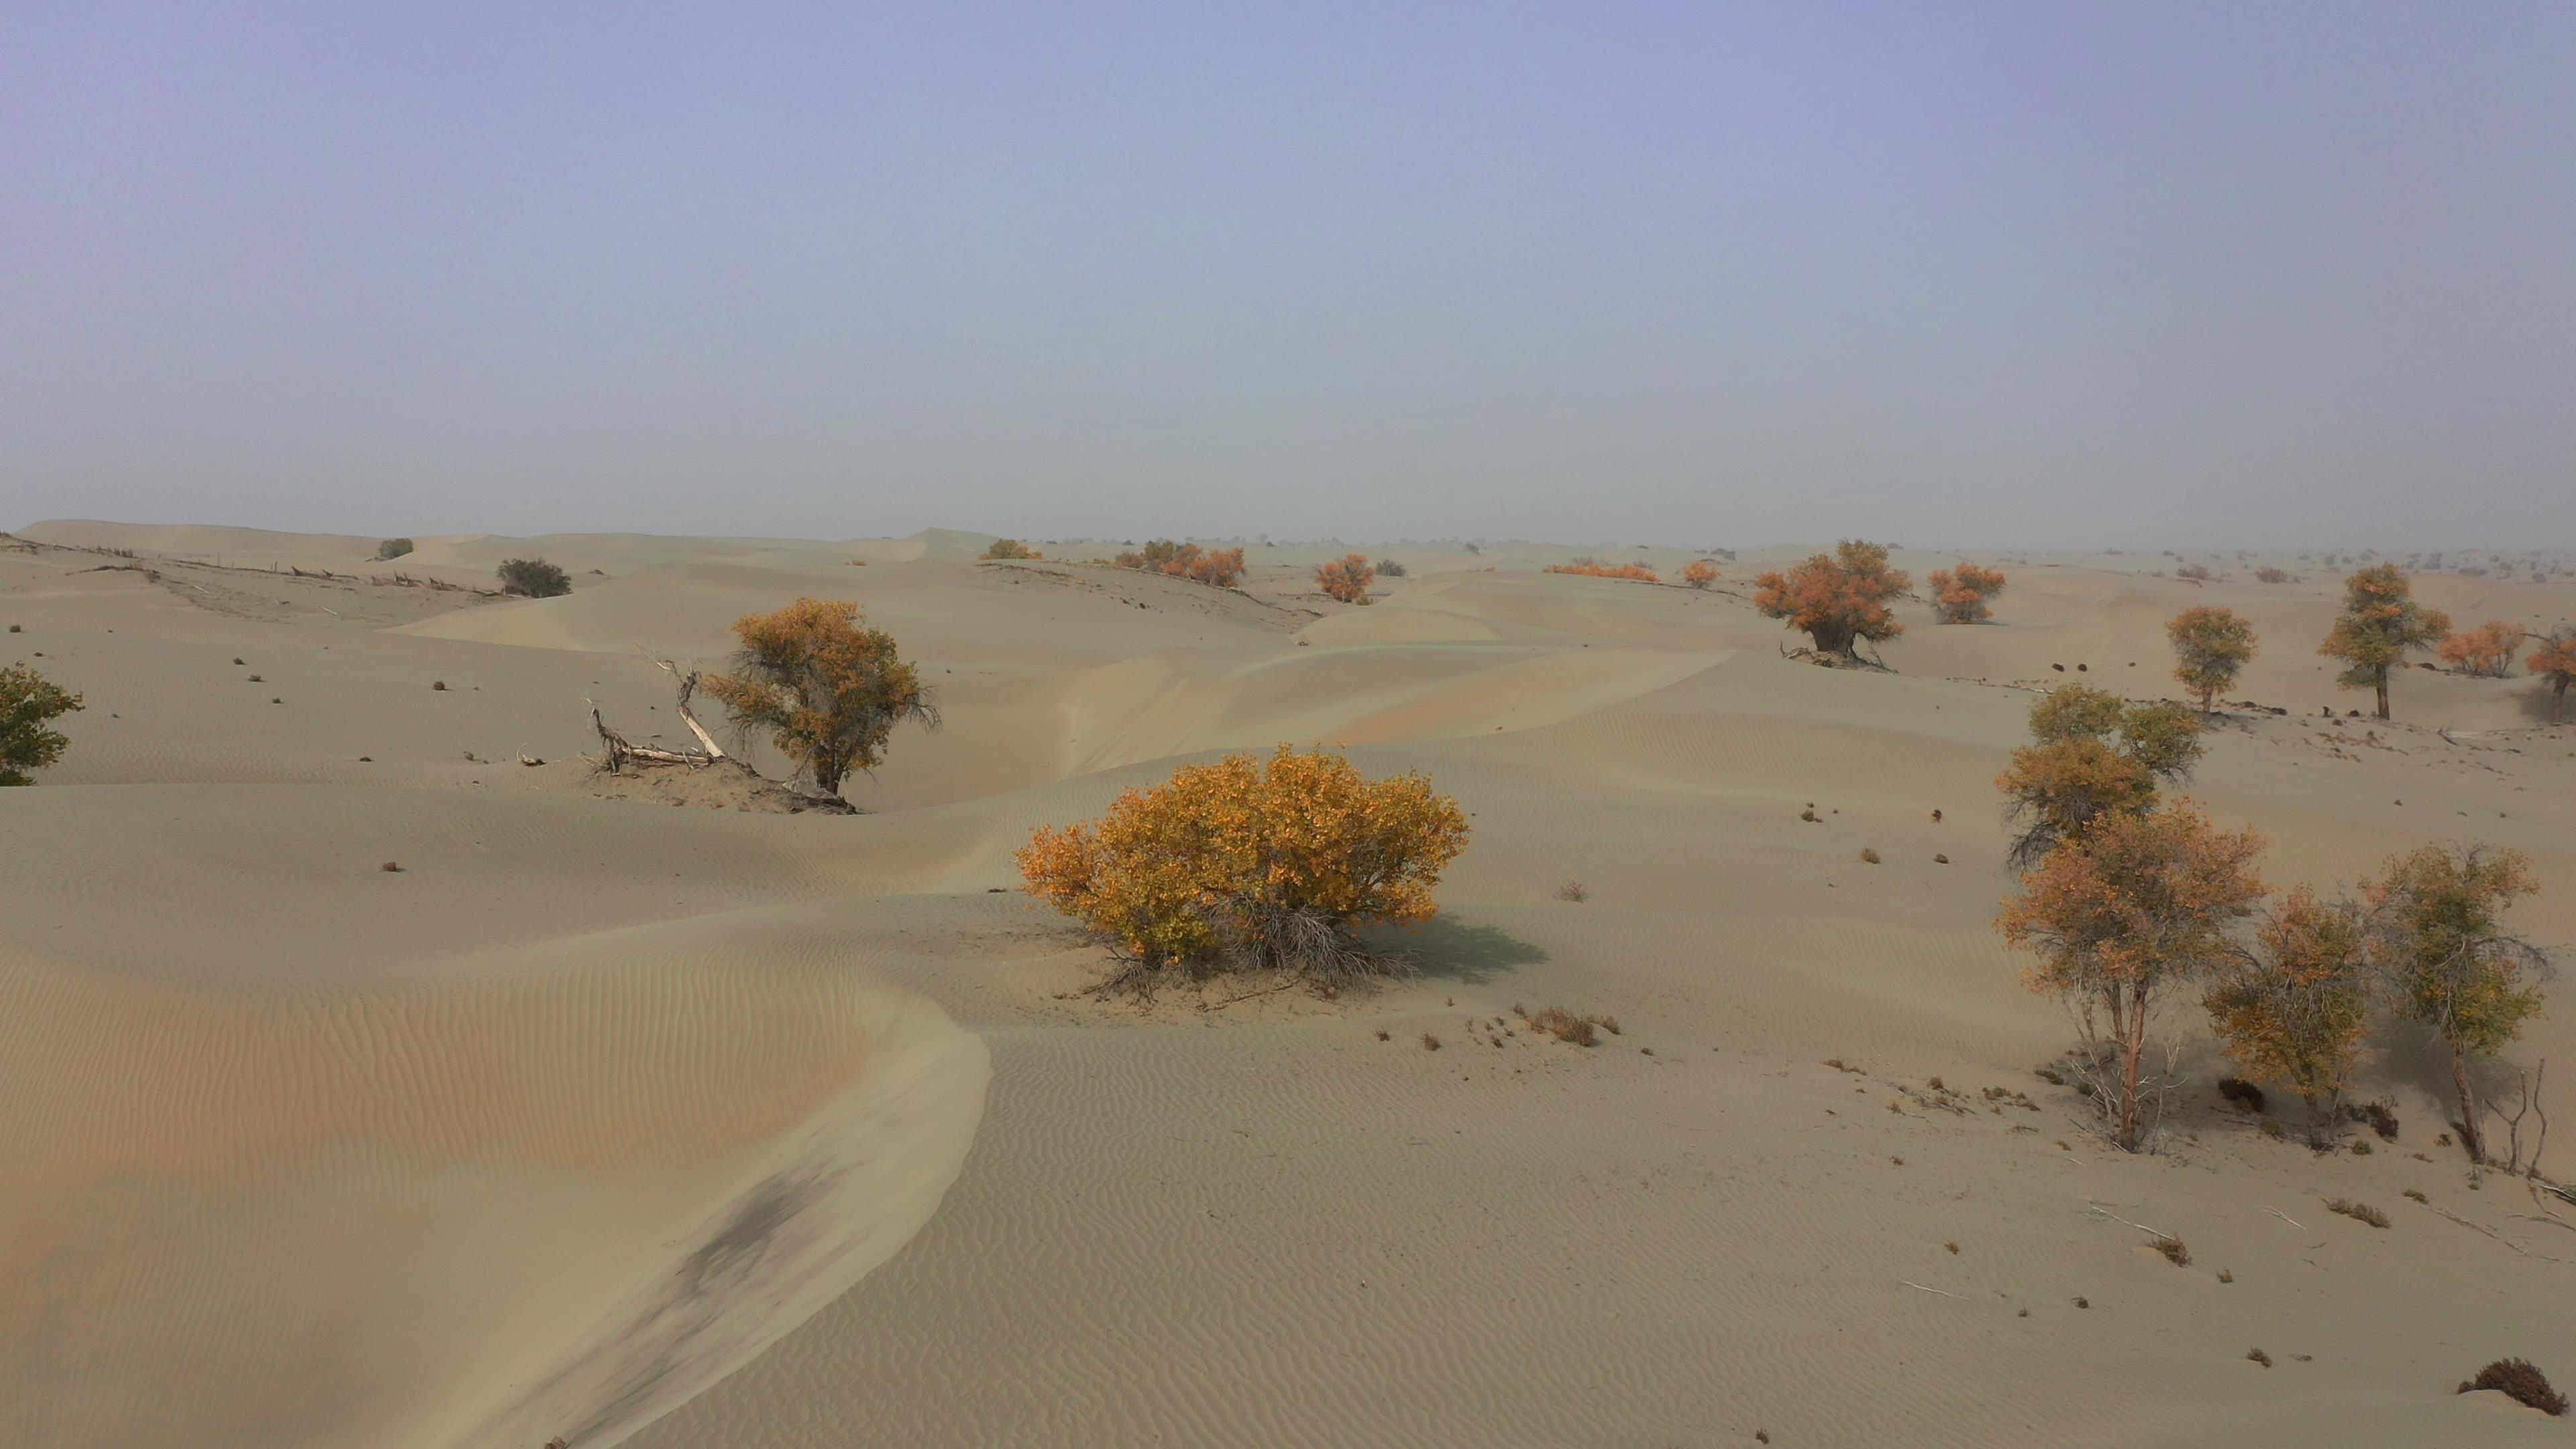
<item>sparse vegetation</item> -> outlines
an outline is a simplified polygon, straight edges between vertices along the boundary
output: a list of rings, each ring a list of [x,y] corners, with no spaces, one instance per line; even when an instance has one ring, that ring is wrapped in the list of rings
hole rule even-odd
[[[1364,555],[1352,553],[1318,567],[1315,575],[1317,584],[1326,595],[1342,603],[1365,604],[1369,602],[1369,588],[1376,573]]]
[[[414,551],[414,541],[408,537],[382,539],[374,556],[374,561],[387,561],[407,555]]]
[[[1597,1041],[1595,1019],[1578,1015],[1557,1007],[1547,1007],[1526,1018],[1533,1028],[1562,1042],[1584,1047],[1594,1046]]]
[[[1339,754],[1281,748],[1266,762],[1241,753],[1210,764],[1183,766],[1162,786],[1126,791],[1097,823],[1040,828],[1016,855],[1030,892],[1085,923],[1114,946],[1127,963],[1103,987],[1147,991],[1172,974],[1200,980],[1229,969],[1286,971],[1324,989],[1400,967],[1401,961],[1363,948],[1355,929],[1368,923],[1427,920],[1434,912],[1432,893],[1441,873],[1466,845],[1465,813],[1419,773],[1368,781]]]
[[[1874,848],[1864,847],[1859,854],[1859,860],[1863,863],[1874,865],[1881,863],[1881,858]]]
[[[505,560],[496,571],[504,593],[514,596],[544,598],[566,595],[571,591],[570,578],[562,568],[541,559],[514,559]]]
[[[2346,688],[2374,688],[2377,718],[2390,718],[2388,683],[2391,668],[2401,662],[2408,649],[2430,646],[2449,631],[2448,617],[2413,600],[2407,575],[2393,563],[2381,563],[2357,571],[2346,579],[2344,607],[2318,653],[2345,662],[2337,681]]]
[[[1904,632],[1888,605],[1910,591],[1910,576],[1890,566],[1887,546],[1847,539],[1831,554],[1816,554],[1785,573],[1766,572],[1756,577],[1755,607],[1764,615],[1785,620],[1789,627],[1809,634],[1817,652],[1855,657],[1859,641],[1883,642]]]
[[[1407,576],[1407,568],[1402,562],[1391,559],[1378,559],[1374,566],[1375,574],[1388,578],[1402,578]]]
[[[2249,1349],[2246,1355],[2247,1360],[2251,1361],[2267,1369],[2273,1366],[2273,1360],[2260,1346]]]
[[[1043,553],[1031,549],[1016,538],[998,538],[979,556],[981,560],[994,561],[1043,559]]]
[[[1140,551],[1121,552],[1114,561],[1116,566],[1184,578],[1215,587],[1232,587],[1239,581],[1245,568],[1244,549],[1204,550],[1197,544],[1161,539],[1149,541]]]
[[[2196,564],[2185,564],[2177,567],[2174,571],[2175,578],[2195,582],[2209,582],[2213,577],[2212,571],[2207,566]]]
[[[2210,714],[2218,693],[2232,685],[2242,668],[2259,649],[2250,623],[2229,609],[2204,606],[2186,610],[2167,623],[2167,632],[2177,660],[2174,677],[2199,697],[2201,713]]]
[[[83,709],[82,696],[61,689],[27,666],[15,665],[0,668],[0,787],[32,785],[31,771],[48,767],[59,761],[69,744],[68,737],[48,727],[53,720]]]
[[[2164,1234],[2154,1239],[2152,1246],[2158,1253],[2175,1266],[2189,1266],[2193,1259],[2187,1244],[2181,1238]]]
[[[1640,564],[1604,565],[1585,560],[1570,563],[1550,565],[1545,568],[1545,573],[1660,583],[1660,574]]]
[[[2275,566],[2265,566],[2255,569],[2255,576],[2259,582],[2270,584],[2280,584],[2292,581],[2292,577],[2287,571]]]
[[[1579,881],[1569,881],[1558,889],[1556,895],[1558,899],[1571,903],[1583,903],[1589,899],[1589,890]]]
[[[2368,1204],[2339,1197],[2328,1201],[2325,1205],[2329,1211],[2364,1223],[2374,1228],[2385,1229],[2391,1226],[2391,1221],[2384,1212]]]
[[[2491,1361],[2473,1378],[2460,1384],[2459,1393],[2487,1390],[2498,1391],[2519,1402],[2553,1417],[2564,1416],[2570,1407],[2567,1398],[2555,1390],[2541,1370],[2520,1357]]]
[[[1964,561],[1951,570],[1936,570],[1927,576],[1927,585],[1934,593],[1934,607],[1942,624],[1959,624],[1985,622],[1991,619],[1990,599],[2004,591],[2007,577],[1999,570]]]
[[[869,771],[878,763],[895,724],[911,719],[937,729],[941,718],[914,666],[899,659],[896,643],[886,632],[866,628],[856,602],[802,598],[775,613],[744,615],[732,625],[740,644],[732,673],[708,677],[704,688],[727,710],[738,732],[768,731],[771,744],[826,795],[837,794],[850,771]]]

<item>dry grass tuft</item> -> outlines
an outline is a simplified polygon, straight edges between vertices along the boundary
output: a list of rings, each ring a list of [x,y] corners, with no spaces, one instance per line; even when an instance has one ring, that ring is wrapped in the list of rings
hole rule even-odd
[[[1864,847],[1858,856],[1861,862],[1874,865],[1881,862],[1881,858],[1874,848]]]
[[[381,864],[380,871],[384,873],[399,873],[404,869],[396,861],[388,860]]]
[[[1391,1035],[1386,1029],[1378,1029],[1375,1033],[1376,1039],[1381,1042],[1390,1041]]]
[[[435,680],[431,686],[433,691],[442,692],[447,691],[448,687],[443,680]]]
[[[1946,1251],[1953,1255],[1959,1254],[1961,1250],[1959,1245],[1956,1240],[1949,1240],[1944,1243]]]
[[[1569,881],[1555,892],[1558,899],[1571,903],[1583,903],[1589,899],[1589,890],[1579,881]]]
[[[2268,1369],[2273,1365],[2273,1361],[2267,1353],[2259,1347],[2253,1347],[2245,1354],[2248,1360]]]
[[[2426,1194],[2417,1189],[2410,1188],[2404,1190],[2403,1195],[2408,1198],[2421,1204],[2429,1205],[2429,1199]]]
[[[2185,1242],[2177,1237],[2166,1235],[2155,1239],[2152,1246],[2171,1263],[2177,1266],[2188,1266],[2193,1259]]]
[[[2222,1268],[2216,1275],[2218,1282],[2231,1284],[2235,1281],[2232,1270]]]
[[[1592,1019],[1574,1014],[1558,1007],[1547,1007],[1528,1018],[1533,1027],[1563,1042],[1589,1048],[1598,1041]]]
[[[2329,1211],[2361,1221],[2375,1228],[2385,1229],[2391,1226],[2391,1221],[2384,1212],[2370,1205],[2342,1198],[2336,1198],[2325,1203]]]
[[[1427,1032],[1422,1035],[1421,1041],[1424,1048],[1429,1051],[1439,1051],[1442,1046],[1440,1039],[1434,1034]]]
[[[2535,1366],[2520,1358],[2493,1360],[2471,1380],[2461,1383],[2458,1393],[2492,1390],[2504,1393],[2517,1401],[2551,1416],[2563,1416],[2569,1408],[2569,1400],[2552,1387],[2544,1374]]]

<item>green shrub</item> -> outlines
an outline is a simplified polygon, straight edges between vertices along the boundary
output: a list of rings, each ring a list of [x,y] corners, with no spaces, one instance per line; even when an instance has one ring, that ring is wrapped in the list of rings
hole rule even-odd
[[[385,562],[414,552],[414,542],[409,538],[389,538],[381,541],[374,559]]]
[[[82,709],[82,697],[60,689],[24,665],[0,668],[0,786],[22,786],[34,783],[26,772],[55,764],[69,744],[66,736],[45,727],[53,718]]]
[[[563,569],[542,559],[508,559],[498,567],[497,574],[505,592],[517,596],[544,598],[566,595],[571,591],[570,579]]]

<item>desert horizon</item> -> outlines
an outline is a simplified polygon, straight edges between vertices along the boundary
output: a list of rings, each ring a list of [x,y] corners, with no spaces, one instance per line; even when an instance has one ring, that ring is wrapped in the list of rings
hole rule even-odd
[[[1894,633],[1835,651],[1766,610],[1758,580],[1810,552],[1451,541],[1370,546],[1344,585],[1340,543],[1131,547],[952,531],[830,542],[605,535],[388,539],[61,520],[0,536],[4,654],[80,700],[33,788],[0,791],[10,907],[0,918],[11,1109],[0,1128],[11,1324],[0,1343],[12,1443],[80,1445],[767,1446],[1029,1442],[2489,1444],[2554,1442],[2555,1420],[2460,1381],[2503,1357],[2557,1373],[2576,1217],[2535,1114],[2565,1116],[2573,1016],[2553,997],[2476,1070],[2496,1109],[2483,1168],[2466,1159],[2441,1044],[2380,1001],[2322,1152],[2294,1089],[2235,1066],[2192,992],[2160,1007],[2152,1150],[2122,1152],[2069,1070],[2075,1029],[1996,928],[2017,887],[2003,793],[2035,703],[2080,685],[2137,706],[2182,701],[2167,621],[2195,607],[2233,610],[2259,644],[2214,700],[2177,798],[2259,836],[2267,886],[2345,893],[2425,844],[2519,851],[2537,884],[2510,924],[2553,950],[2576,938],[2576,727],[2552,724],[2546,677],[2481,677],[2423,647],[2390,673],[2390,718],[2319,654],[2350,575],[2408,552],[1895,553]],[[1386,966],[1328,980],[1274,965],[1110,990],[1120,948],[1041,898],[1021,847],[1190,769],[1287,748],[1429,786],[1461,812],[1430,910],[1352,937]],[[729,667],[738,622],[804,600],[849,600],[920,678],[938,721],[895,722],[837,793],[677,678]],[[2403,576],[2458,632],[2492,618],[2537,638],[2576,614],[2576,560],[2548,550],[2451,550]],[[564,591],[510,596],[494,574],[510,558],[551,565]],[[1970,623],[1929,573],[1987,588]]]

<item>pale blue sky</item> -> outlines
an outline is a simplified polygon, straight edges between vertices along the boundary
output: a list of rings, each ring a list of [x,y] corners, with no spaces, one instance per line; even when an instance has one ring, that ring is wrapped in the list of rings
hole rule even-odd
[[[1757,544],[1863,533],[1924,545],[2576,544],[2576,6],[2553,4],[1041,5],[269,4],[11,0],[0,27],[0,526],[66,515],[376,533],[596,529],[841,536],[946,527],[1053,534],[1494,535]]]

